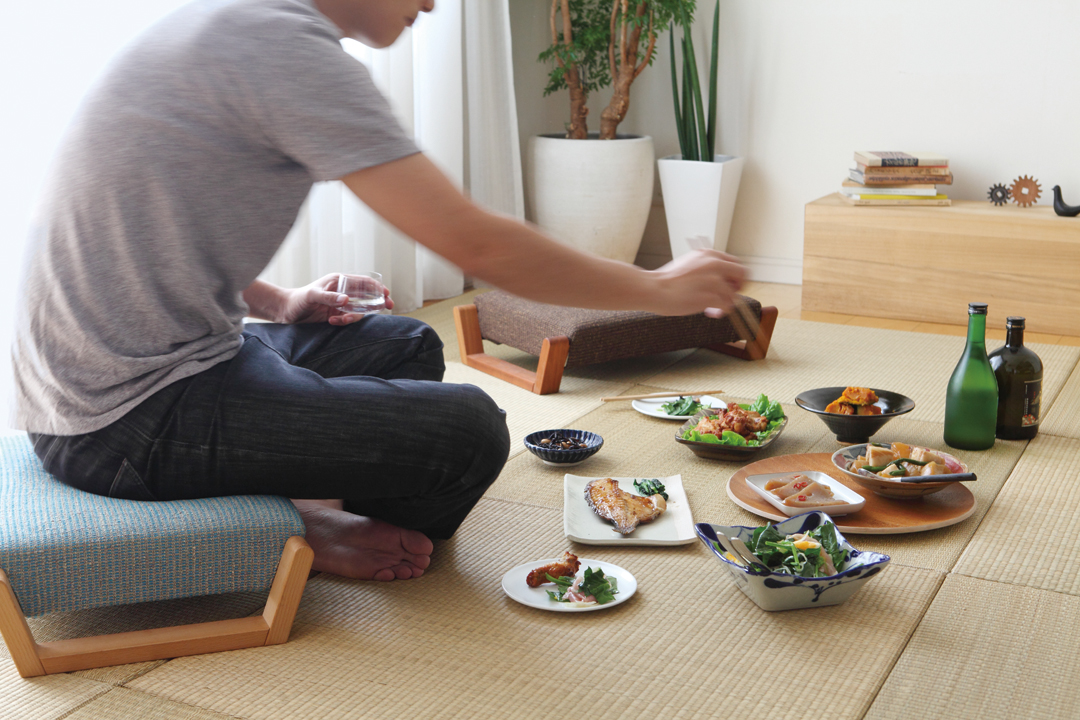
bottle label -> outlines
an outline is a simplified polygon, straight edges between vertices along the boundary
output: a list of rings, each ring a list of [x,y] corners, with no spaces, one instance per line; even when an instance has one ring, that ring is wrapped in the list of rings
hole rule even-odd
[[[1024,410],[1022,418],[1022,426],[1031,426],[1038,425],[1040,421],[1041,383],[1041,379],[1025,381],[1024,394]]]

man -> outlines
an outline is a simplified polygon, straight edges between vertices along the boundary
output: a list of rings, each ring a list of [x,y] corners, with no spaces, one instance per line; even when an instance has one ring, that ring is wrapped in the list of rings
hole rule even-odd
[[[449,538],[500,471],[509,451],[504,414],[474,386],[443,384],[442,344],[430,327],[408,318],[347,314],[331,274],[303,288],[283,289],[255,279],[284,238],[313,181],[339,179],[390,223],[474,276],[533,300],[604,309],[642,309],[671,315],[730,308],[743,269],[722,253],[700,251],[653,271],[577,253],[518,222],[483,210],[464,197],[404,135],[364,67],[343,52],[338,41],[346,35],[378,48],[391,44],[434,0],[199,0],[169,16],[127,48],[84,102],[62,146],[32,240],[13,351],[20,426],[27,430],[45,467],[69,485],[108,496],[152,500],[262,493],[292,497],[303,516],[317,569],[366,580],[418,578],[430,562],[433,538]],[[245,315],[272,321],[243,326]]]

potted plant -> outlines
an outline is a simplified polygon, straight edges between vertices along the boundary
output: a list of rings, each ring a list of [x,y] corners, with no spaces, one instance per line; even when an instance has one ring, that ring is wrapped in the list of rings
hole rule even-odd
[[[743,165],[743,159],[715,153],[717,133],[716,108],[719,37],[719,1],[713,15],[707,105],[704,101],[690,29],[692,15],[685,7],[677,18],[682,29],[681,58],[676,56],[676,22],[671,23],[670,45],[673,100],[681,153],[660,159],[658,164],[672,255],[677,258],[693,249],[688,238],[705,237],[709,247],[723,251],[726,247]],[[679,65],[683,68],[681,82],[676,69]]]
[[[527,189],[536,222],[561,241],[605,257],[634,262],[647,220],[652,199],[654,150],[651,137],[618,135],[617,128],[629,109],[631,84],[655,60],[657,32],[674,20],[680,10],[693,10],[694,0],[551,0],[550,23],[552,45],[539,56],[540,61],[553,63],[545,95],[565,89],[570,99],[570,119],[565,132],[534,137],[529,143],[530,175]],[[611,100],[601,113],[599,132],[589,133],[587,123],[589,94],[613,84]]]

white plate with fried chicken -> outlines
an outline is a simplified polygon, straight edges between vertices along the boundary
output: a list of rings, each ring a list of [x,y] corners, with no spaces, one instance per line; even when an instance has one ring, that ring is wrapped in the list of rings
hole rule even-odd
[[[556,612],[585,612],[605,609],[623,603],[635,594],[637,587],[636,577],[622,567],[598,559],[578,558],[567,551],[561,558],[542,559],[520,565],[507,572],[502,579],[502,588],[508,597],[529,607]],[[581,601],[561,602],[550,597],[549,591],[561,595],[559,586],[546,580],[545,574],[552,573],[556,576],[570,576],[580,583],[587,570],[594,572],[600,569],[605,576],[616,580],[616,591],[611,599],[603,603],[588,601],[588,596]],[[568,558],[572,558],[573,564],[567,564]]]
[[[609,478],[585,477],[568,474],[564,476],[564,532],[567,538],[576,542],[593,545],[682,545],[696,542],[691,512],[680,475],[650,478],[632,477]],[[653,492],[645,483],[660,483],[667,498]],[[635,488],[635,481],[646,490]]]

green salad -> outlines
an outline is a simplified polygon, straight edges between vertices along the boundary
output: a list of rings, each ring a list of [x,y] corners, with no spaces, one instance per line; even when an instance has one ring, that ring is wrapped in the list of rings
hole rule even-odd
[[[827,522],[805,534],[800,533],[784,536],[772,525],[756,528],[747,546],[771,571],[809,578],[827,577],[843,570],[847,561],[847,551],[842,548],[838,539],[835,526],[832,522]]]
[[[557,578],[547,575],[547,580],[555,584],[559,588],[555,591],[546,591],[549,597],[556,602],[583,602],[589,597],[593,597],[596,603],[602,605],[613,601],[618,591],[616,578],[605,575],[602,569],[586,568],[582,580],[574,577],[561,577]]]
[[[721,437],[711,433],[702,433],[697,431],[696,426],[689,429],[681,435],[684,440],[734,446],[751,447],[759,446],[781,425],[785,417],[783,409],[779,402],[773,402],[764,394],[760,394],[752,404],[734,404],[732,405],[748,412],[753,411],[769,420],[767,428],[763,431],[756,433],[756,437],[749,439],[731,430],[723,430]]]
[[[673,416],[691,416],[699,411],[708,407],[697,401],[691,396],[680,396],[677,400],[662,404],[661,409],[667,414]]]

